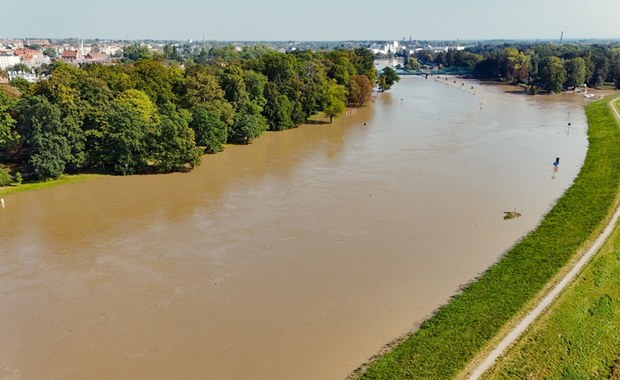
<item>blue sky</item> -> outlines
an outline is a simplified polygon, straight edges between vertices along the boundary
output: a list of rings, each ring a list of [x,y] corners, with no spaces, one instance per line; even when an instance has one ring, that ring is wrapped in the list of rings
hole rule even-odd
[[[620,12],[620,0],[390,0],[385,2],[361,0],[201,0],[108,0],[95,2],[87,0],[29,0],[27,9],[16,0],[0,0],[3,16],[0,25],[0,37],[47,37],[56,38],[81,36],[85,38],[144,39],[202,39],[203,34],[207,40],[372,40],[409,38],[418,39],[464,40],[471,39],[557,39],[563,30],[565,38],[620,38],[618,19]],[[13,11],[16,15],[4,15]]]

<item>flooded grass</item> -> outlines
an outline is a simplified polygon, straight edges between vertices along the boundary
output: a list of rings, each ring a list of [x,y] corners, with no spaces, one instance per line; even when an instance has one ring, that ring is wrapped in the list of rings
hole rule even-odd
[[[79,174],[77,175],[63,175],[60,179],[41,182],[24,183],[17,185],[4,187],[0,187],[0,196],[18,193],[27,191],[44,189],[67,184],[71,184],[102,177],[104,175],[96,174]]]
[[[428,319],[414,332],[388,352],[354,374],[352,378],[373,379],[450,379],[457,375],[480,350],[539,293],[552,278],[601,230],[608,219],[620,187],[620,131],[609,106],[609,98],[587,105],[589,150],[580,173],[573,184],[545,217],[539,226],[510,249],[503,258]]]

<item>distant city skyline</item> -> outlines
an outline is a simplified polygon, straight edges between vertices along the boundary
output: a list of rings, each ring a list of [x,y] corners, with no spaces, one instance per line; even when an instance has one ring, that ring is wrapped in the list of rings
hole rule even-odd
[[[558,39],[563,31],[565,39],[620,39],[620,32],[615,19],[620,13],[620,0],[600,0],[587,2],[582,0],[523,0],[516,2],[497,0],[393,0],[387,3],[363,0],[315,0],[311,1],[283,0],[199,2],[195,0],[142,0],[132,1],[108,0],[95,3],[81,0],[30,0],[27,13],[18,2],[0,0],[0,8],[5,13],[0,28],[0,38],[69,38],[77,36],[84,38],[120,39],[195,40],[203,39],[225,41],[276,41],[297,40],[301,41],[374,40],[399,40],[403,38],[421,40],[548,39]]]

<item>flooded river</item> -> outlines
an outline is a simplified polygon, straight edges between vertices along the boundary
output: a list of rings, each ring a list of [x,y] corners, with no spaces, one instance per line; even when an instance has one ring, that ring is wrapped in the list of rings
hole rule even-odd
[[[388,93],[378,95],[371,106],[351,112],[330,124],[303,126],[294,130],[267,134],[248,146],[231,146],[222,153],[204,158],[202,165],[189,174],[113,177],[5,197],[6,208],[0,210],[0,378],[15,379],[341,379],[394,338],[406,332],[493,262],[536,223],[575,178],[587,150],[585,117],[579,96],[532,97],[505,93],[503,88],[469,82],[405,77]],[[503,212],[515,207],[524,216],[504,222]],[[562,160],[556,174],[552,164],[558,156]]]

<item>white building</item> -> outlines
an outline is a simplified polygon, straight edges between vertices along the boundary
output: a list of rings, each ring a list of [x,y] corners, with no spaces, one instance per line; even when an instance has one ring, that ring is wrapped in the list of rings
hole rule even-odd
[[[21,60],[19,56],[16,56],[12,54],[0,54],[0,69],[4,69],[3,70],[7,68],[15,65],[21,63]]]
[[[399,45],[398,40],[393,42],[385,45],[381,45],[375,44],[371,45],[370,49],[373,53],[374,54],[381,54],[386,55],[391,53],[394,54],[403,48],[400,48]]]
[[[33,72],[13,72],[11,71],[7,74],[9,74],[9,80],[12,80],[16,78],[21,78],[31,83],[33,83],[37,82],[40,78]]]

